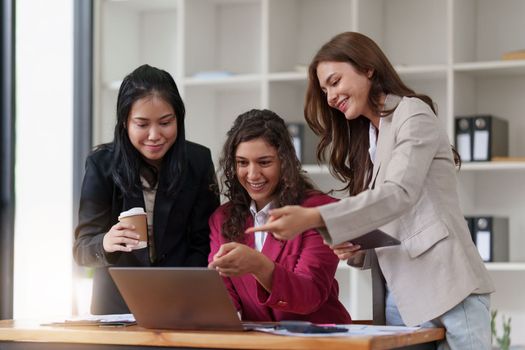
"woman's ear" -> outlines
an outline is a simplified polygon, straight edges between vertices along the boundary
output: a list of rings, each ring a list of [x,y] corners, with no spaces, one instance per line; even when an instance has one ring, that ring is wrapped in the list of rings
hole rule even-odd
[[[370,79],[372,78],[375,72],[375,70],[373,69],[369,69],[367,72],[367,78]]]

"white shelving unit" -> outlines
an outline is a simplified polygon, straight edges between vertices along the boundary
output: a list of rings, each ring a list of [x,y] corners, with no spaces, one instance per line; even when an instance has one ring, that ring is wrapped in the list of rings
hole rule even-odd
[[[525,157],[525,119],[523,115],[523,92],[525,88],[525,61],[500,61],[502,53],[525,48],[525,2],[520,0],[199,0],[97,0],[96,4],[94,122],[94,144],[112,139],[116,94],[122,77],[140,64],[148,63],[165,69],[174,74],[187,106],[186,131],[188,139],[209,146],[216,161],[225,135],[237,115],[251,108],[270,108],[289,121],[302,121],[307,65],[319,47],[335,34],[345,31],[359,31],[372,37],[384,50],[406,83],[416,91],[430,95],[437,104],[439,117],[453,142],[454,116],[487,113],[508,119],[510,157]],[[486,264],[499,287],[492,299],[492,308],[512,317],[513,329],[525,328],[525,301],[520,295],[525,279],[525,209],[525,162],[490,162],[486,163],[465,163],[458,175],[461,200],[465,214],[507,216],[510,221],[510,263]],[[369,275],[363,272],[341,266],[337,276],[341,283],[341,297],[356,319],[371,318]],[[340,188],[341,184],[332,179],[326,166],[304,165],[306,169],[322,189]],[[525,335],[513,332],[513,343],[525,343]]]

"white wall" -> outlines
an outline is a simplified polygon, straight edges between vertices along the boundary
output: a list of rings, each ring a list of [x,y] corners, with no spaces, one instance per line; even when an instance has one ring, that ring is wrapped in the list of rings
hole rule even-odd
[[[73,0],[16,0],[16,96],[16,185],[14,292],[14,318],[36,318],[58,315],[69,315],[71,311],[72,277],[72,150],[73,52]]]

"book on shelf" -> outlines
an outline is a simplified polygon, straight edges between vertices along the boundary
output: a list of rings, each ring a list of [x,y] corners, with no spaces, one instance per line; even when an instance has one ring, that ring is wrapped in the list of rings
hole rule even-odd
[[[494,162],[525,162],[525,157],[493,157],[491,160]]]
[[[504,53],[501,58],[503,60],[525,60],[525,49],[522,50],[512,51]]]

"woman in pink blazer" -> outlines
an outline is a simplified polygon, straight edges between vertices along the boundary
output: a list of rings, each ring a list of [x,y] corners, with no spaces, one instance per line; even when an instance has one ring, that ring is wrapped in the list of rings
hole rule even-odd
[[[317,323],[351,323],[351,317],[338,299],[338,284],[334,277],[339,260],[325,244],[316,230],[308,230],[289,241],[278,240],[269,232],[244,233],[248,227],[263,225],[267,222],[269,209],[291,204],[313,207],[334,202],[334,199],[317,191],[304,175],[285,123],[279,116],[268,110],[250,110],[237,118],[227,136],[220,162],[225,195],[230,201],[217,209],[209,221],[210,226],[211,250],[209,257],[209,267],[217,270],[222,276],[233,301],[243,320],[255,321],[305,320]]]

